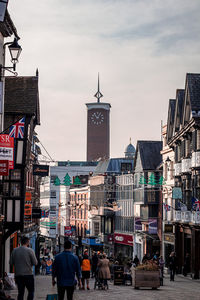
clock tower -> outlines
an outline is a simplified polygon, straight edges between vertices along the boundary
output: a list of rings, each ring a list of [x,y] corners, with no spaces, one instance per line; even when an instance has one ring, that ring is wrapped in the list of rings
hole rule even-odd
[[[87,108],[87,161],[93,161],[97,160],[101,158],[109,158],[110,152],[110,111],[111,105],[108,103],[100,102],[100,100],[103,96],[100,91],[99,84],[99,76],[98,79],[98,92],[94,95],[97,99],[97,102],[88,103],[86,104]]]

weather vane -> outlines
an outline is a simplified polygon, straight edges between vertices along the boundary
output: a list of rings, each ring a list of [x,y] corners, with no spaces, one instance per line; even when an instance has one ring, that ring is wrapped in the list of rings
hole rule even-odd
[[[98,75],[98,88],[97,93],[93,96],[97,98],[97,102],[99,103],[101,98],[103,97],[103,95],[100,91],[99,77],[99,72]]]

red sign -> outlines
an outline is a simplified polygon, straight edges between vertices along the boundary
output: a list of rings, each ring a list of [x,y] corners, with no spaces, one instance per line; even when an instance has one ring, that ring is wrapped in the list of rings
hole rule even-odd
[[[25,199],[26,202],[31,202],[32,200],[32,196],[31,192],[26,192]]]
[[[0,134],[0,160],[5,160],[9,161],[9,169],[14,169],[14,138],[13,138],[6,134]]]
[[[0,160],[0,175],[3,176],[8,176],[9,174],[9,162],[6,160]]]
[[[132,235],[128,235],[115,233],[114,235],[114,239],[115,243],[122,244],[126,245],[133,246],[133,237]]]
[[[64,228],[64,232],[65,236],[71,236],[72,234],[71,226],[65,226]]]

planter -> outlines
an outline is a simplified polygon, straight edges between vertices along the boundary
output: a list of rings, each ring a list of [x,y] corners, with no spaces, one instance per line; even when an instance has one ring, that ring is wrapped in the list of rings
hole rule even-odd
[[[153,289],[158,289],[156,288],[160,287],[160,282],[159,271],[154,271],[138,270],[134,268],[132,268],[132,284],[135,288],[144,287],[149,287]]]

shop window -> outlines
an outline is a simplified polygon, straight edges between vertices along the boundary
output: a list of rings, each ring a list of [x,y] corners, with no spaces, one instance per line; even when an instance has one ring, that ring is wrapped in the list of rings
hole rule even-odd
[[[98,236],[99,234],[99,228],[100,230],[99,226],[99,222],[94,222],[94,236]]]
[[[21,170],[15,169],[14,170],[10,170],[11,176],[11,180],[20,180],[21,178]]]

